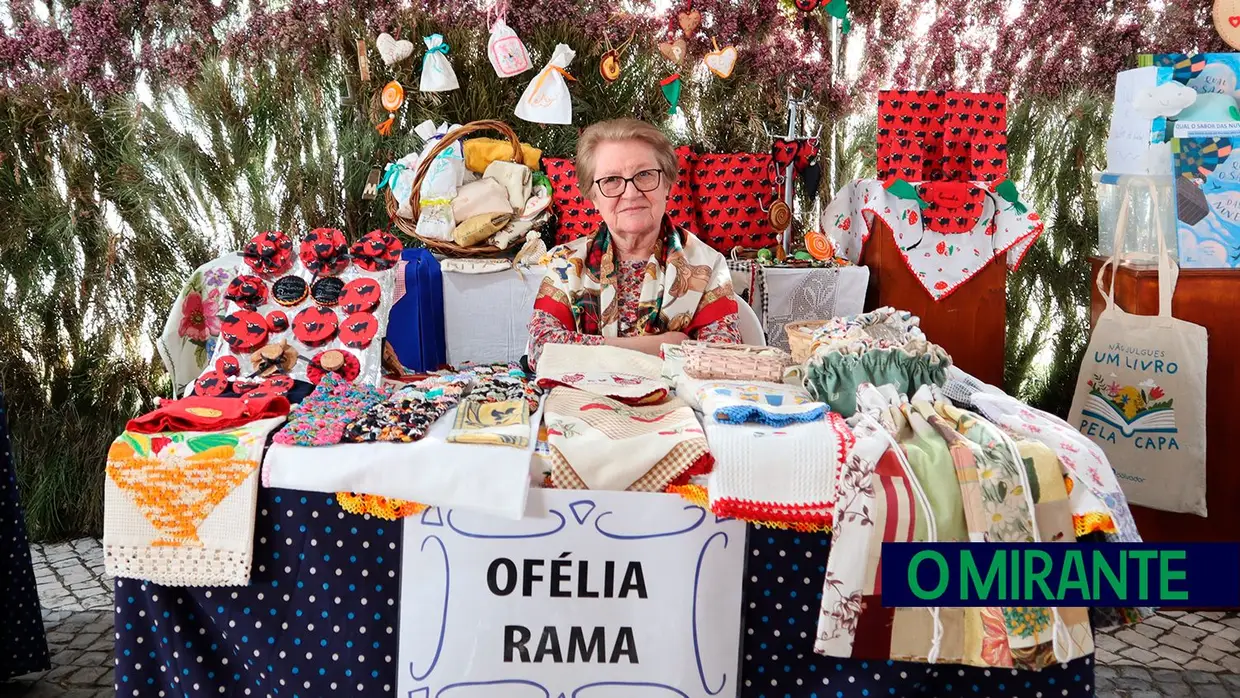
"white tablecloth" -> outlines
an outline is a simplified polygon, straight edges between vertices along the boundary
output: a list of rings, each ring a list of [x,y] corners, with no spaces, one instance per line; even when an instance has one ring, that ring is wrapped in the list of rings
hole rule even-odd
[[[483,362],[505,362],[518,359],[525,354],[528,337],[528,324],[536,295],[545,271],[541,266],[521,269],[521,275],[514,269],[484,274],[471,274],[444,270],[442,274],[447,362],[456,366],[463,361]]]

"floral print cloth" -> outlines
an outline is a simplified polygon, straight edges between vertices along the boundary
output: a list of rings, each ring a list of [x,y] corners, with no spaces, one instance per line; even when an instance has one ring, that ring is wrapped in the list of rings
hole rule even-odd
[[[665,222],[656,251],[647,261],[629,265],[617,260],[610,233],[605,225],[596,233],[551,250],[552,261],[538,293],[530,326],[530,362],[535,367],[542,346],[548,343],[602,344],[604,337],[619,337],[679,331],[697,339],[741,342],[737,321],[738,307],[732,291],[731,275],[724,257],[696,238]]]
[[[191,274],[170,310],[164,329],[156,346],[176,390],[194,381],[207,368],[220,334],[226,304],[224,294],[227,287],[244,263],[240,253],[229,253],[202,265]]]
[[[1004,255],[1010,270],[1016,270],[1024,256],[1043,231],[1044,224],[1036,213],[1027,210],[1023,204],[1007,200],[995,191],[995,184],[974,183],[974,189],[982,195],[983,209],[975,224],[964,233],[944,233],[926,227],[924,212],[917,201],[898,197],[890,193],[881,180],[862,179],[849,183],[837,193],[821,216],[838,253],[854,264],[859,263],[862,249],[870,236],[874,219],[879,218],[890,227],[904,260],[917,279],[936,301],[949,295],[997,258]]]

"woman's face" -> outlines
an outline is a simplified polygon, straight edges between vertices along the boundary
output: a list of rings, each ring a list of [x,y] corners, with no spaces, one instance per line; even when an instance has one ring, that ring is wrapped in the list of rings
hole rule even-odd
[[[660,175],[657,187],[647,192],[640,191],[634,182],[626,182],[623,192],[616,198],[605,196],[600,189],[599,181],[607,177],[631,178],[644,171],[660,169],[654,150],[643,141],[622,140],[600,142],[595,151],[595,184],[591,185],[590,196],[612,234],[627,235],[649,233],[659,228],[666,209],[667,200],[670,188],[665,175]]]

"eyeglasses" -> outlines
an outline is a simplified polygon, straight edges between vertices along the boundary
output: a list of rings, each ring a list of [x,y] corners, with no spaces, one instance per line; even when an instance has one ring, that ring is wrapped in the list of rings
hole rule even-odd
[[[631,177],[610,176],[595,180],[595,184],[603,195],[609,198],[617,198],[623,195],[630,181],[638,191],[644,193],[655,189],[660,185],[663,172],[659,169],[649,169],[638,172]]]

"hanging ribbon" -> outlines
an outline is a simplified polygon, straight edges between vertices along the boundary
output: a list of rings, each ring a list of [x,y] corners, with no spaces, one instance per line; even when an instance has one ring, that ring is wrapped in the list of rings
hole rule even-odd
[[[567,80],[575,82],[575,78],[568,73],[565,69],[554,65],[548,65],[544,71],[539,76],[535,84],[535,87],[531,97],[539,92],[542,88],[543,84],[548,76],[553,71],[558,73]]]
[[[1027,207],[1021,202],[1018,190],[1013,182],[1009,179],[1006,179],[995,187],[994,192],[1006,201],[1011,204],[1016,213],[1022,215],[1028,212]]]
[[[393,187],[400,173],[406,169],[406,165],[399,163],[389,163],[386,167],[383,177],[377,187],[377,191],[380,191],[386,187]]]
[[[441,53],[446,57],[449,53],[449,46],[445,41],[428,48],[423,60],[423,66],[425,67],[426,60],[434,53]]]
[[[930,204],[921,198],[916,188],[904,179],[897,178],[885,186],[888,192],[892,195],[898,198],[911,201],[915,201],[921,209],[927,208]]]

